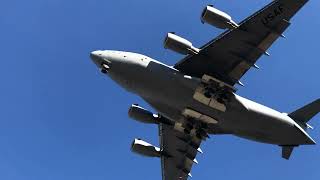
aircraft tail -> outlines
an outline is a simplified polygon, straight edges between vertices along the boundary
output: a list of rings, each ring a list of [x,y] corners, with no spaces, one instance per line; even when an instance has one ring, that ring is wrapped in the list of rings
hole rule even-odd
[[[311,120],[316,114],[320,112],[320,99],[318,99],[309,104],[287,115],[290,117],[294,120],[301,126],[304,128],[307,128],[312,127],[307,124],[309,120]]]
[[[320,112],[320,99],[318,99],[314,101],[287,115],[291,118],[302,128],[305,130],[309,128],[313,128],[308,124],[309,119],[310,120],[316,115]],[[295,147],[299,146],[297,145],[291,145],[293,146],[287,145],[289,146],[282,146],[282,156],[283,158],[288,160],[290,157]],[[312,140],[315,143],[311,138],[312,137],[309,137],[311,141]]]

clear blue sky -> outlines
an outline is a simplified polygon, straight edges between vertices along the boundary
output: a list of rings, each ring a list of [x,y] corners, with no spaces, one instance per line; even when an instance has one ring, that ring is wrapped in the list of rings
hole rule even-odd
[[[4,0],[0,1],[0,49],[1,55],[0,78],[2,84],[0,90],[0,180],[66,180],[149,179],[160,180],[160,161],[156,159],[145,159],[130,152],[131,141],[136,137],[140,137],[158,145],[157,127],[137,123],[127,117],[128,107],[133,103],[145,104],[140,98],[126,92],[105,76],[101,75],[89,58],[89,52],[98,49],[109,49],[131,51],[142,53],[166,63],[173,64],[182,57],[163,49],[162,44],[165,33],[173,31],[193,41],[196,46],[200,46],[218,35],[222,31],[200,23],[200,14],[205,5],[212,3],[231,14],[238,22],[270,2],[270,0],[217,0],[213,1],[203,0],[160,0],[156,1],[144,0],[33,0],[29,1]],[[319,72],[320,62],[319,57],[320,1],[312,0],[293,20],[292,25],[286,32],[287,39],[280,39],[269,51],[272,57],[262,57],[258,63],[262,70],[251,70],[242,80],[247,86],[238,90],[239,94],[284,112],[289,112],[319,97],[320,93]],[[290,162],[280,159],[280,149],[276,146],[261,144],[230,136],[215,136],[203,144],[204,154],[198,156],[199,164],[193,168],[193,179],[257,179],[261,180],[278,179],[299,180],[303,179],[314,180],[320,179],[320,146],[308,146],[297,148]],[[310,122],[316,129],[310,132],[316,141],[320,141],[320,116]]]

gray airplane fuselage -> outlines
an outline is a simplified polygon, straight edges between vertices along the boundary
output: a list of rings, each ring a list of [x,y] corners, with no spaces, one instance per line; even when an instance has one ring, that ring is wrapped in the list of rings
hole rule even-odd
[[[143,55],[129,52],[113,51],[105,50],[107,51],[95,51],[91,53],[91,58],[98,67],[106,70],[111,79],[112,79],[127,90],[141,97],[163,116],[174,121],[181,121],[186,117],[182,115],[183,109],[190,108],[214,118],[219,122],[209,129],[209,133],[214,134],[217,127],[224,132],[248,139],[260,142],[279,145],[292,145],[315,144],[311,137],[292,119],[288,115],[259,104],[235,94],[227,106],[227,110],[223,112],[201,103],[193,98],[196,88],[201,84],[201,79],[192,77],[182,73],[172,67]]]

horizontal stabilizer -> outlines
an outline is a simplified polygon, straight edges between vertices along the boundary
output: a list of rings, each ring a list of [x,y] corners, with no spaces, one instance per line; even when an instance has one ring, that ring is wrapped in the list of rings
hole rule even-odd
[[[311,119],[318,113],[320,112],[320,99],[317,99],[317,100],[289,114],[288,116],[295,120],[298,123],[306,123]]]

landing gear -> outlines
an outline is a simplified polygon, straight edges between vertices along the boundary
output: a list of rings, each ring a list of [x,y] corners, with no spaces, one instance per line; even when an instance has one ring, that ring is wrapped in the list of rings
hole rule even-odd
[[[197,138],[202,139],[206,140],[204,139],[209,138],[210,138],[206,131],[202,129],[199,129],[196,133]]]
[[[223,99],[219,97],[218,99],[217,97],[217,101],[222,104],[226,104],[226,101]]]
[[[200,139],[207,140],[205,139],[210,138],[207,132],[208,128],[208,124],[203,123],[199,123],[197,127],[195,128],[197,128],[196,132],[196,136]]]
[[[205,97],[208,98],[212,98],[212,93],[209,91],[205,91],[204,94]]]
[[[108,73],[108,71],[102,68],[101,71],[101,73],[106,74]]]
[[[210,99],[213,98],[217,100],[217,102],[221,103],[222,104],[226,105],[230,100],[229,94],[230,92],[223,87],[210,87],[210,85],[206,85],[208,86],[204,88],[204,93],[203,93],[205,97]]]
[[[207,75],[203,75],[200,85],[197,88],[193,96],[194,99],[204,104],[209,106],[214,109],[224,112],[227,110],[227,106],[230,101],[232,101],[233,94],[236,90],[234,87],[219,80],[213,77]]]
[[[106,74],[107,74],[110,68],[108,65],[104,64],[101,65],[101,71],[100,69],[101,73]]]
[[[203,123],[198,121],[191,118],[188,118],[186,124],[184,126],[184,133],[191,136],[194,136],[201,140],[205,140],[210,137],[209,136],[207,132],[208,127],[206,123]]]

